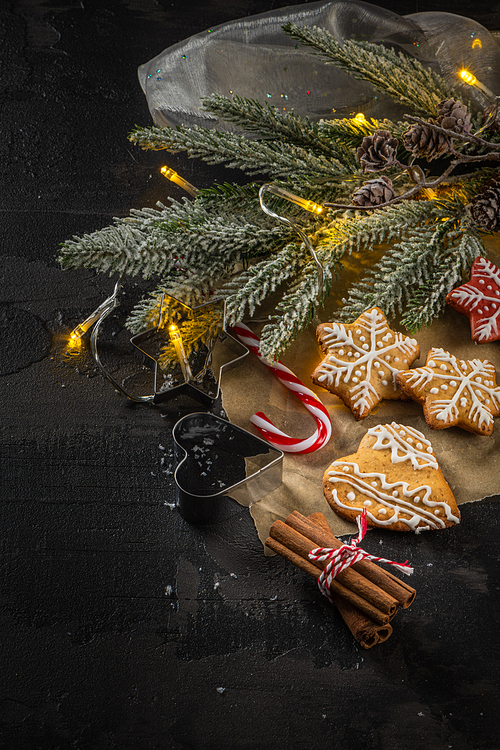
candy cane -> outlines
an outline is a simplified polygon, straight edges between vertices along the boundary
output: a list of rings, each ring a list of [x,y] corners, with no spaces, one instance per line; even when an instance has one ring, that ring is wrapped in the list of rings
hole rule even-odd
[[[260,340],[244,323],[238,323],[232,328],[232,332],[273,372],[286,388],[294,392],[314,418],[317,426],[315,431],[311,437],[304,439],[292,438],[277,428],[262,412],[258,412],[252,416],[250,420],[265,439],[285,452],[301,454],[309,453],[319,449],[327,443],[331,436],[332,427],[329,415],[325,407],[317,396],[309,389],[279,360],[272,363],[259,353]]]

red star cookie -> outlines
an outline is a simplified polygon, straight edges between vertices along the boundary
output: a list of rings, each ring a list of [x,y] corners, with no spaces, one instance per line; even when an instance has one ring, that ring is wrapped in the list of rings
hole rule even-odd
[[[500,269],[488,260],[482,257],[477,257],[474,262],[471,269],[470,281],[448,293],[446,301],[450,306],[470,319],[472,339],[480,343],[485,343],[500,340]]]
[[[317,337],[321,347],[326,356],[311,375],[313,382],[340,397],[358,420],[369,415],[373,408],[383,399],[400,399],[404,397],[396,381],[396,375],[399,371],[408,370],[410,366],[420,355],[420,348],[417,341],[389,328],[383,312],[379,308],[375,307],[366,311],[352,324],[325,323],[317,327]]]
[[[415,401],[422,403],[426,422],[434,429],[443,429],[454,426],[482,435],[492,435],[494,416],[500,416],[500,388],[496,384],[496,371],[492,363],[486,360],[460,360],[442,349],[434,348],[428,352],[426,366],[397,374],[397,380],[402,390]]]

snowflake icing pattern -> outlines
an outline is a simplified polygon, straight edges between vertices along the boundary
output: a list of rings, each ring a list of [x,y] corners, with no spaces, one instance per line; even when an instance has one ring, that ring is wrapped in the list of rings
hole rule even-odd
[[[378,308],[373,308],[363,313],[353,324],[346,325],[334,323],[321,325],[318,329],[318,338],[326,356],[312,375],[313,381],[340,397],[352,410],[356,418],[360,419],[367,416],[375,406],[384,398],[394,399],[402,396],[395,377],[399,371],[409,369],[412,362],[420,356],[420,349],[417,341],[391,330],[382,311]]]
[[[500,339],[500,269],[488,260],[480,256],[474,262],[471,269],[470,281],[463,285],[456,288],[449,293],[446,298],[447,303],[459,312],[463,313],[470,319],[472,339],[481,343],[490,342]]]
[[[416,400],[424,402],[424,414],[429,424],[438,429],[454,426],[458,426],[479,434],[490,435],[493,429],[493,417],[500,415],[500,387],[496,387],[496,373],[494,365],[486,360],[460,360],[442,349],[435,348],[428,353],[426,366],[398,375],[398,381],[405,392]]]

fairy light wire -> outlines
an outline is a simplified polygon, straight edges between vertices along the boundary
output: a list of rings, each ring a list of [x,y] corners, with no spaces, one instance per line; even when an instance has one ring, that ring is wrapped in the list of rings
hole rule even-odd
[[[324,270],[308,237],[296,224],[286,217],[279,215],[267,206],[264,201],[264,194],[271,193],[276,196],[283,198],[308,211],[317,215],[323,212],[324,207],[320,205],[296,195],[281,187],[273,184],[264,184],[259,191],[259,200],[262,210],[269,216],[292,228],[300,237],[308,249],[314,260],[317,268],[318,280],[318,301],[320,301],[322,295],[324,283]]]

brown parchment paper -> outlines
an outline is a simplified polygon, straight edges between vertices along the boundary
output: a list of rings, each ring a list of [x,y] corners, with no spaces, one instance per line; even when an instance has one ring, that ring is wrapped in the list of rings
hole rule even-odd
[[[316,393],[327,408],[332,421],[332,438],[321,450],[305,455],[285,454],[283,465],[283,482],[280,487],[251,506],[250,511],[260,539],[264,543],[271,525],[278,518],[283,520],[295,509],[305,515],[315,512],[323,512],[336,536],[353,532],[357,528],[338,517],[324,498],[322,487],[323,473],[332,461],[355,452],[363,436],[370,427],[394,421],[418,429],[431,441],[441,469],[459,504],[476,501],[500,493],[500,417],[496,419],[492,436],[486,437],[473,434],[456,427],[433,431],[425,421],[420,405],[412,401],[384,401],[366,418],[358,422],[339,398],[312,384],[309,376],[322,358],[315,336],[316,324],[334,320],[345,292],[345,285],[332,294],[314,322],[302,333],[281,359],[307,386]],[[298,398],[282,385],[269,369],[251,352],[241,365],[225,375],[222,381],[222,395],[223,405],[230,421],[258,435],[249,418],[257,411],[263,411],[277,427],[293,437],[306,438],[314,432],[315,422]],[[448,307],[441,318],[415,335],[420,344],[421,356],[412,367],[425,365],[427,351],[434,346],[441,347],[462,359],[487,359],[495,365],[500,383],[500,341],[478,345],[472,341],[467,317]],[[487,257],[500,266],[500,240],[496,235],[486,241]],[[357,275],[366,262],[360,257],[352,256],[346,277]],[[258,336],[263,324],[253,324],[248,324]],[[407,333],[405,329],[390,321],[391,328]]]

